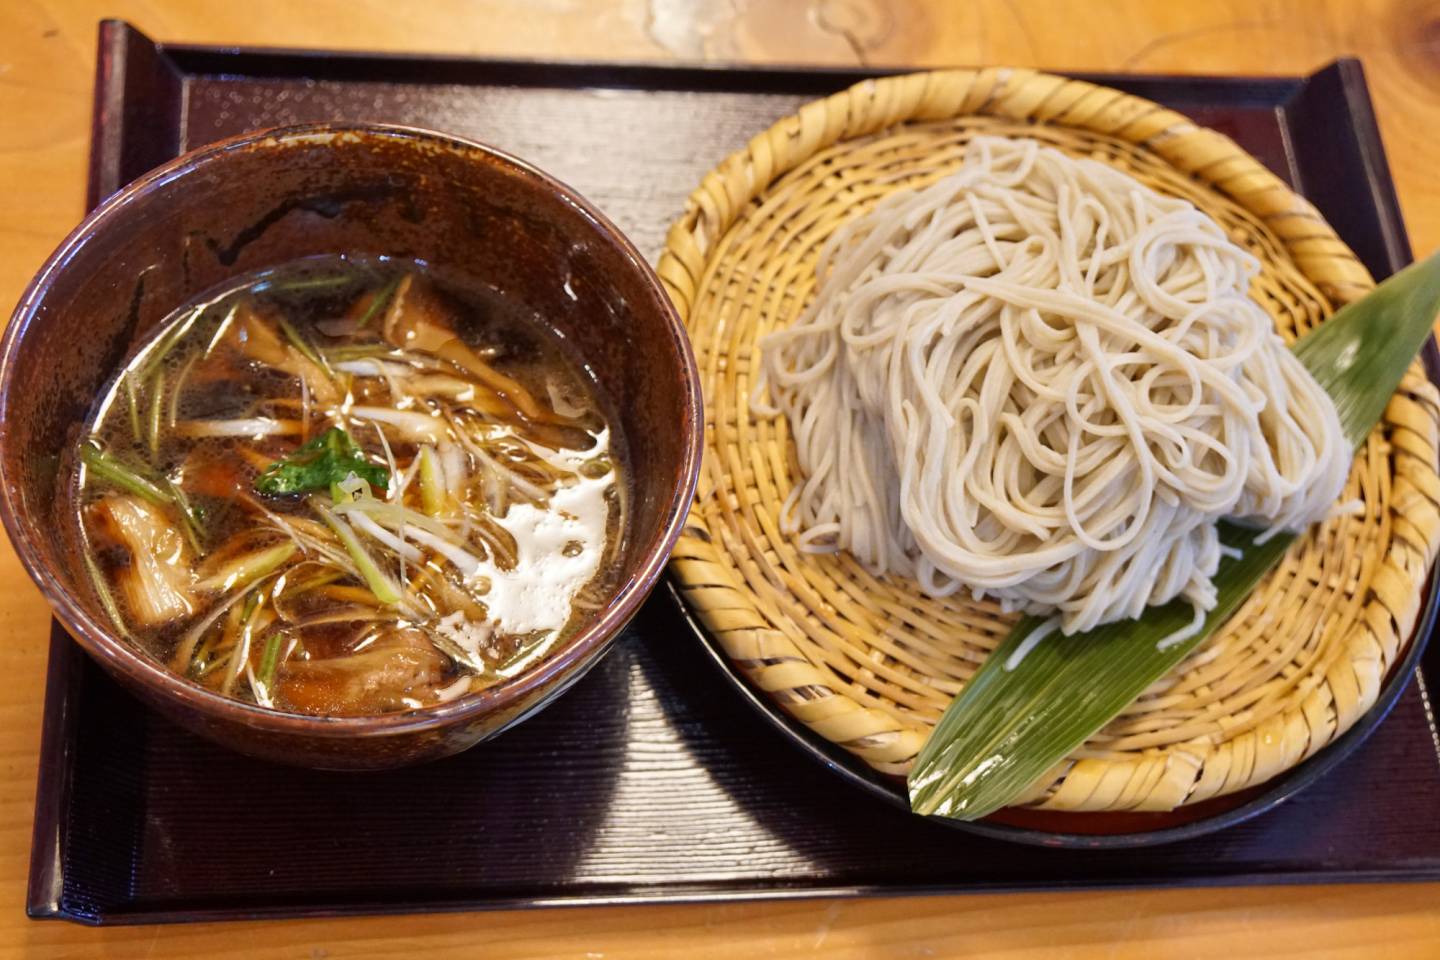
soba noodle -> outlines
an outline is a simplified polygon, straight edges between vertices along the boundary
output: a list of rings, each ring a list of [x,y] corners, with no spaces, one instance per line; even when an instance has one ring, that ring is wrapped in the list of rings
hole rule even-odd
[[[1352,457],[1332,402],[1280,339],[1267,313],[1247,295],[1258,262],[1189,202],[1158,194],[1114,168],[1020,139],[978,137],[969,144],[961,170],[923,189],[898,191],[835,233],[819,256],[817,297],[798,322],[765,338],[757,408],[767,393],[788,418],[804,476],[784,506],[784,526],[808,552],[847,550],[875,573],[912,576],[929,596],[944,596],[962,588],[1023,611],[1057,613],[1066,634],[1140,614],[1146,606],[1184,597],[1201,612],[1215,605],[1214,577],[1222,552],[1214,521],[1228,516],[1273,530],[1298,529],[1324,516],[1343,488]]]

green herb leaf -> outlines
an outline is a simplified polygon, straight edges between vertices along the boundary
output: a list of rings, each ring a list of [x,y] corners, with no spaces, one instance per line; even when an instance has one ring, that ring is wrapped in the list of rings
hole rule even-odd
[[[1284,533],[1257,545],[1255,531],[1224,522],[1219,527],[1221,542],[1242,552],[1240,559],[1223,559],[1214,580],[1219,600],[1198,635],[1160,650],[1159,641],[1188,625],[1194,615],[1189,605],[1180,601],[1148,609],[1141,618],[1108,624],[1084,633],[1046,639],[1011,663],[1039,620],[1025,617],[990,656],[949,707],[918,756],[907,782],[913,811],[965,820],[979,819],[1015,801],[1194,650],[1234,613],[1297,537]],[[1345,307],[1294,345],[1294,352],[1331,395],[1348,438],[1357,446],[1365,441],[1431,330],[1440,306],[1440,258],[1440,253],[1395,275],[1365,297]]]
[[[377,487],[387,487],[390,472],[384,467],[369,462],[351,437],[342,428],[334,427],[308,442],[289,455],[271,464],[255,481],[255,489],[262,494],[273,495],[292,494],[329,489],[352,473]]]

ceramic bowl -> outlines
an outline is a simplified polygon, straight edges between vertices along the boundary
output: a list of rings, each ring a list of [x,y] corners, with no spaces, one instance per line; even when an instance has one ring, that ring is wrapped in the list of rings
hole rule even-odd
[[[597,661],[658,580],[688,510],[699,467],[701,412],[697,372],[684,329],[649,265],[612,223],[573,190],[522,161],[480,144],[422,130],[375,125],[308,125],[243,135],[182,156],[108,198],[67,238],[27,289],[0,344],[0,514],[22,562],[74,639],[123,685],[175,721],[213,740],[251,755],[324,769],[388,768],[458,752],[514,724],[566,689]],[[279,712],[220,696],[182,678],[113,633],[77,552],[78,524],[72,512],[72,453],[84,421],[107,381],[149,329],[196,295],[236,277],[304,257],[338,253],[415,258],[463,272],[518,300],[549,320],[589,367],[612,403],[629,446],[629,504],[621,573],[608,604],[571,641],[526,673],[443,706],[370,717],[313,717]]]

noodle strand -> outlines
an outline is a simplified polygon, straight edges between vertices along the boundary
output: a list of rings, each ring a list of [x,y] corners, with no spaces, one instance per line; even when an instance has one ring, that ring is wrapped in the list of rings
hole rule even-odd
[[[787,415],[805,478],[787,498],[781,524],[806,552],[849,551],[873,572],[914,577],[929,595],[944,596],[962,588],[1024,611],[1058,615],[1064,633],[1078,632],[1184,596],[1200,613],[1215,605],[1213,578],[1222,555],[1214,521],[1229,516],[1274,531],[1303,528],[1331,510],[1348,476],[1351,454],[1331,400],[1281,340],[1270,318],[1247,293],[1259,263],[1189,202],[1157,194],[1118,170],[1024,140],[977,136],[958,172],[920,190],[898,191],[836,232],[819,254],[817,297],[797,323],[764,338],[756,408]]]

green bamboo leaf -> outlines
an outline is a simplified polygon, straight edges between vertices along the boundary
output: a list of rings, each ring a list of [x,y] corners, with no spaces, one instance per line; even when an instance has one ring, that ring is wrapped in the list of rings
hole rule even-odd
[[[1042,622],[1026,617],[1011,632],[951,704],[918,757],[908,780],[913,811],[965,820],[979,819],[1013,802],[1187,656],[1232,615],[1296,539],[1287,533],[1257,544],[1255,530],[1221,522],[1220,541],[1242,552],[1239,558],[1222,559],[1215,581],[1219,602],[1196,637],[1160,648],[1158,642],[1191,623],[1193,608],[1181,601],[1149,609],[1140,619],[1121,621],[1067,637],[1056,636],[1022,652],[1023,642]],[[1440,307],[1440,253],[1401,271],[1363,298],[1347,306],[1294,345],[1295,353],[1333,398],[1348,438],[1358,446],[1374,427],[1414,357],[1429,336]]]

